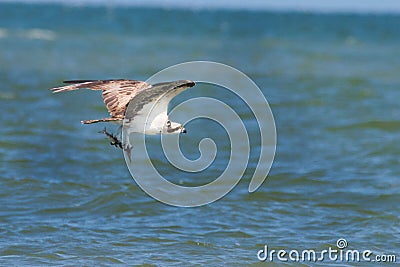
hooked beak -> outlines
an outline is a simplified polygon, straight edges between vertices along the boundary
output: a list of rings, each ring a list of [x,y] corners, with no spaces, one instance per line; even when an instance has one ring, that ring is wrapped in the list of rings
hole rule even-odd
[[[186,135],[187,132],[185,128],[183,127],[182,126],[181,133],[185,133]]]

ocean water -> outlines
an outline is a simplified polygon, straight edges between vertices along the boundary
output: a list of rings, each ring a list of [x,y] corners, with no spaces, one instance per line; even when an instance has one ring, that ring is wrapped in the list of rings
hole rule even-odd
[[[263,266],[256,254],[267,245],[271,249],[322,251],[329,248],[337,249],[337,239],[345,238],[351,250],[370,250],[373,255],[395,255],[400,262],[400,144],[399,140],[400,120],[400,15],[332,14],[264,11],[165,9],[154,8],[0,3],[0,137],[0,266],[109,266],[113,265],[178,266]],[[158,71],[174,64],[194,60],[210,60],[230,65],[242,71],[255,81],[269,102],[275,118],[278,139],[275,160],[267,179],[255,193],[248,193],[247,188],[257,160],[259,139],[253,139],[249,168],[238,186],[221,200],[199,208],[177,208],[158,202],[143,192],[130,176],[121,151],[109,145],[105,137],[97,133],[104,125],[81,126],[80,120],[107,117],[99,92],[83,91],[54,95],[48,90],[66,79],[96,79],[125,78],[145,80]],[[195,130],[210,124],[205,119],[187,126],[186,138],[196,145],[183,147],[183,151],[188,158],[194,159],[199,156],[196,143],[210,134],[218,146],[218,156],[208,171],[177,182],[196,186],[210,182],[225,167],[230,148],[226,133],[217,125],[211,125],[209,133]],[[228,102],[242,117],[249,132],[255,136],[259,133],[250,112],[240,100],[229,98]],[[363,263],[330,260],[320,261],[283,262],[274,258],[271,266],[359,265]],[[198,84],[198,90],[185,92],[172,102],[176,104],[193,96],[214,96],[224,100],[224,93]],[[174,180],[174,167],[167,164],[161,154],[155,152],[150,155],[160,170]]]

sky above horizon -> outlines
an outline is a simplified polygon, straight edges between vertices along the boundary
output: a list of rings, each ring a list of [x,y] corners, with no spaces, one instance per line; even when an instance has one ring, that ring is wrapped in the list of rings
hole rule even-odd
[[[121,5],[144,6],[149,6],[169,8],[181,7],[182,8],[216,8],[239,9],[254,9],[277,10],[313,11],[324,12],[356,12],[379,13],[385,12],[394,13],[400,13],[400,1],[396,0],[382,0],[378,1],[374,0],[314,0],[283,0],[279,1],[273,0],[250,0],[246,1],[238,0],[199,0],[195,1],[179,0],[115,0],[111,4],[109,0],[24,0],[19,0],[15,1],[9,0],[0,0],[0,2],[4,2],[49,3],[61,3],[71,5],[92,5],[103,4],[108,6]]]

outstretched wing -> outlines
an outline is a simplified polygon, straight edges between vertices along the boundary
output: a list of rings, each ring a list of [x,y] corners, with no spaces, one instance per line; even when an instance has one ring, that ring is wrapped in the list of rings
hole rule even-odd
[[[63,82],[71,85],[67,85],[50,89],[55,93],[60,92],[70,91],[80,89],[102,90],[102,94],[103,100],[106,106],[108,111],[112,117],[117,118],[123,118],[127,106],[130,100],[140,92],[150,86],[148,83],[140,81],[134,80],[119,79],[117,80],[77,80],[65,81]]]
[[[178,80],[180,81],[168,82],[160,83],[152,85],[149,90],[145,90],[138,93],[129,103],[125,114],[125,118],[129,121],[132,119],[142,121],[147,123],[151,123],[159,114],[163,114],[167,115],[168,105],[171,100],[176,96],[187,89],[194,86],[196,84],[192,81],[188,80]]]

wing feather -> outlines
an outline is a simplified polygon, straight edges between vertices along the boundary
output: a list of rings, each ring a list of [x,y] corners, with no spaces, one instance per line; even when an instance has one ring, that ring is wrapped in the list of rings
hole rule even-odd
[[[57,87],[49,89],[55,93],[70,91],[81,89],[101,90],[103,99],[108,111],[112,117],[123,118],[126,108],[130,100],[140,92],[150,86],[148,83],[140,81],[134,80],[130,80],[121,79],[117,80],[76,80],[64,81],[64,83],[70,84],[65,86]]]
[[[127,110],[125,116],[125,118],[129,120],[133,118],[138,115],[147,116],[149,111],[144,109],[151,107],[155,117],[158,114],[163,113],[167,114],[168,106],[169,102],[176,96],[187,89],[194,86],[196,84],[192,81],[188,80],[179,80],[181,81],[168,82],[155,84],[151,86],[151,90],[145,90],[140,92],[129,102]],[[152,122],[152,117],[148,119]]]

